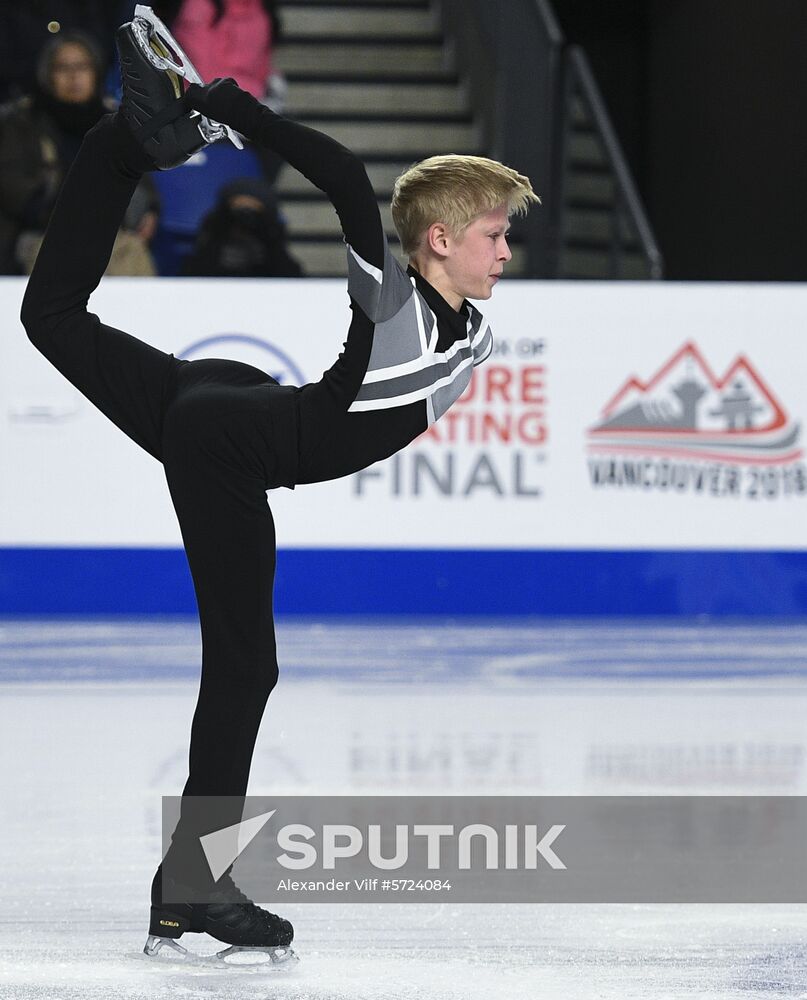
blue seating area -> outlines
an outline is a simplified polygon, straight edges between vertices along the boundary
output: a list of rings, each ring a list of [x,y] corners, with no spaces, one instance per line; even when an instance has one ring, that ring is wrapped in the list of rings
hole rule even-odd
[[[249,148],[239,151],[231,143],[219,142],[202,150],[184,165],[169,171],[157,171],[152,175],[162,201],[160,225],[152,245],[152,251],[160,274],[169,276],[181,273],[183,260],[192,250],[196,233],[204,216],[214,208],[221,186],[239,178],[262,176],[260,161],[254,151]]]

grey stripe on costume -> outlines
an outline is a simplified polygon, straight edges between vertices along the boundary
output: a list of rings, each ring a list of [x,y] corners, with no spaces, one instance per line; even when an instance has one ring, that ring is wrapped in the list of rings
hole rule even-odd
[[[384,322],[376,324],[367,372],[394,367],[404,363],[413,361],[422,356],[422,348],[414,310],[417,308],[416,297],[412,297],[397,314]]]
[[[415,301],[420,311],[423,321],[427,347],[430,342],[431,336],[435,325],[436,319],[430,308],[423,297],[421,293],[415,290]]]
[[[405,303],[414,293],[413,286],[398,262],[393,256],[385,238],[384,245],[384,263],[381,283],[363,268],[356,258],[357,256],[351,247],[347,246],[348,268],[348,293],[355,300],[371,321],[377,324],[385,322],[397,314]]]
[[[387,399],[403,396],[434,384],[441,379],[450,376],[461,363],[472,357],[471,349],[467,347],[460,350],[451,358],[414,372],[362,385],[356,397],[356,401]]]
[[[471,330],[469,339],[473,340],[474,336],[479,332],[483,319],[482,314],[474,307],[469,304],[470,310],[470,320]]]
[[[450,384],[438,388],[431,396],[434,421],[438,420],[462,394],[470,383],[473,367],[469,366],[457,374]]]
[[[492,331],[488,328],[481,341],[474,349],[474,367],[486,360],[492,349]]]

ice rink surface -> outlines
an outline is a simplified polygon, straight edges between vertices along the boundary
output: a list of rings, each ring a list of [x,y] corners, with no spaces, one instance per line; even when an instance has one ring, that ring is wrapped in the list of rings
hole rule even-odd
[[[295,925],[300,964],[291,972],[224,970],[149,961],[141,953],[146,934],[149,883],[160,852],[160,795],[178,793],[184,781],[187,743],[198,673],[199,647],[197,625],[187,620],[0,622],[0,736],[2,781],[0,999],[7,1000],[126,1000],[228,998],[235,1000],[435,1000],[537,998],[628,1000],[807,998],[807,906],[629,905],[297,905],[283,910]],[[725,794],[804,795],[807,786],[807,628],[796,625],[565,624],[532,622],[346,622],[281,622],[278,631],[281,680],[269,702],[252,771],[253,794]],[[213,940],[185,935],[196,952],[216,950]]]

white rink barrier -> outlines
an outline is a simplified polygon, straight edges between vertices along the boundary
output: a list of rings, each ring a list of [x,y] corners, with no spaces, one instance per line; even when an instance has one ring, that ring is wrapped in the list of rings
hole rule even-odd
[[[745,559],[743,574],[767,574],[765,613],[794,613],[806,597],[800,556],[807,547],[807,474],[804,457],[807,355],[803,348],[807,287],[791,285],[518,282],[502,283],[481,307],[494,332],[494,351],[460,401],[432,429],[394,458],[341,481],[270,493],[280,548],[333,564],[334,552],[374,554],[373,566],[406,552],[415,575],[425,572],[417,553],[433,553],[436,566],[458,566],[459,580],[483,570],[474,556],[493,558],[520,597],[500,598],[498,610],[629,613],[639,606],[611,607],[614,593],[642,590],[628,563],[679,553],[690,577],[707,558],[716,574],[715,556]],[[11,592],[26,551],[176,551],[181,542],[160,466],[112,426],[31,347],[18,320],[23,280],[0,280],[0,316],[2,320],[0,546],[17,568],[6,565],[0,599],[8,610],[21,610]],[[313,381],[337,358],[350,318],[345,282],[308,280],[105,279],[90,304],[105,322],[182,357],[231,357],[254,365],[291,384]],[[545,570],[566,581],[568,596],[560,608],[547,603]],[[595,566],[613,576],[600,587],[611,599],[592,603],[581,592],[591,588]],[[661,597],[640,613],[704,610]],[[757,560],[776,554],[782,572],[746,562],[755,552]],[[426,610],[399,595],[398,604],[380,610]],[[729,595],[723,603],[744,614],[755,610]],[[771,586],[788,592],[771,607]],[[472,601],[477,612],[493,605]]]

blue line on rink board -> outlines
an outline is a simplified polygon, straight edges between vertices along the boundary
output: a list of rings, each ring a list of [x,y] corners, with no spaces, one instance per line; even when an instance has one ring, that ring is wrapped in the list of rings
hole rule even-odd
[[[279,614],[360,615],[468,615],[631,616],[799,617],[807,615],[807,552],[719,551],[415,550],[291,549],[279,551],[274,603]],[[113,614],[185,614],[195,612],[193,590],[183,551],[171,549],[57,549],[0,548],[0,614],[108,615]]]

